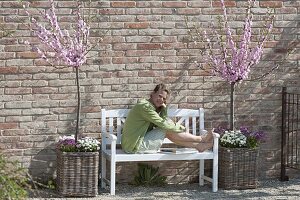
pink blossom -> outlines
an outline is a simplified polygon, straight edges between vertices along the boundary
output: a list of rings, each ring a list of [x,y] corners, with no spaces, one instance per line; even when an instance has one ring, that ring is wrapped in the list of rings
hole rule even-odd
[[[52,58],[51,52],[55,53],[55,58],[54,62],[58,62],[58,64],[63,64],[72,67],[78,67],[85,63],[88,50],[89,27],[85,21],[82,18],[78,10],[77,15],[78,19],[77,24],[77,29],[73,30],[75,34],[71,37],[68,30],[62,30],[58,22],[58,19],[55,13],[55,5],[53,0],[49,0],[51,7],[44,12],[39,12],[45,20],[47,20],[50,26],[50,29],[46,29],[44,26],[37,22],[35,18],[30,16],[30,13],[26,11],[26,12],[31,19],[31,29],[33,32],[45,46],[45,48],[50,49],[50,52],[36,48],[35,49],[43,59],[48,59]]]
[[[236,83],[245,79],[248,78],[249,73],[251,67],[259,62],[261,58],[263,51],[263,45],[271,31],[273,18],[269,18],[270,23],[266,26],[267,30],[265,34],[260,36],[259,42],[255,47],[251,48],[250,46],[252,33],[251,32],[252,20],[251,7],[255,0],[248,0],[248,6],[245,20],[244,25],[243,32],[240,39],[240,43],[238,44],[234,41],[232,35],[232,31],[229,25],[224,0],[220,0],[222,6],[224,22],[220,24],[222,24],[221,31],[225,31],[225,41],[222,40],[221,35],[222,33],[218,32],[218,30],[214,29],[213,32],[214,37],[216,37],[219,48],[213,48],[213,40],[209,38],[206,32],[204,32],[203,36],[208,46],[208,49],[206,53],[206,61],[208,61],[213,70],[213,74],[222,78],[230,83]],[[214,52],[218,50],[217,54]]]

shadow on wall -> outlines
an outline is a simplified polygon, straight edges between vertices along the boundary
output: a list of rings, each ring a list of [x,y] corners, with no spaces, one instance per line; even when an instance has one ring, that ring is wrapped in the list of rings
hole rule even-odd
[[[183,66],[177,66],[181,69],[180,72],[173,74],[173,72],[166,70],[163,77],[159,78],[158,82],[162,82],[170,85],[169,89],[170,89],[171,93],[169,101],[171,108],[187,108],[196,109],[204,106],[201,100],[203,96],[203,90],[204,80],[202,76],[194,75],[197,74],[202,74],[197,72],[201,70],[196,66],[194,64],[195,58],[189,58],[185,63],[179,64]],[[177,104],[179,106],[174,106]],[[190,97],[192,93],[192,97]]]
[[[259,166],[260,177],[280,177],[281,133],[281,123],[282,113],[281,115],[282,105],[281,103],[282,99],[282,87],[286,86],[289,91],[299,91],[300,82],[299,79],[299,63],[296,62],[300,52],[299,45],[300,42],[298,38],[300,16],[297,16],[294,20],[284,26],[282,33],[275,47],[263,57],[267,61],[257,65],[258,69],[252,70],[257,74],[265,69],[269,69],[275,65],[279,65],[277,69],[267,77],[264,79],[252,82],[249,84],[253,84],[250,89],[249,100],[241,104],[244,110],[239,113],[248,113],[253,119],[257,118],[257,126],[268,132],[268,138],[266,143],[262,145]],[[244,85],[240,86],[243,90]],[[271,67],[269,63],[274,64]]]
[[[29,168],[29,173],[35,181],[39,181],[38,182],[43,184],[47,184],[49,180],[53,180],[56,176],[56,159],[55,144],[48,146],[41,150],[35,150],[37,151],[35,155],[31,160],[31,162]]]
[[[30,155],[32,155],[29,167],[28,166],[29,173],[35,181],[43,184],[47,184],[49,180],[52,180],[56,178],[56,143],[59,135],[68,135],[75,132],[75,114],[71,113],[72,117],[74,116],[74,119],[70,119],[69,121],[65,121],[64,124],[66,124],[67,128],[60,129],[60,124],[55,122],[55,128],[36,129],[34,134],[41,135],[47,135],[46,139],[36,144],[35,143],[35,148],[31,150]],[[54,130],[58,129],[60,130]]]

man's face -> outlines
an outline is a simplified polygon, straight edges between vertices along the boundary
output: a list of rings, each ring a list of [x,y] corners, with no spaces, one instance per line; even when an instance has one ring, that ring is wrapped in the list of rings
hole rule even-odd
[[[166,91],[160,90],[156,92],[154,92],[152,93],[150,99],[150,100],[154,105],[157,108],[161,107],[164,104],[166,104],[167,97],[168,95]]]

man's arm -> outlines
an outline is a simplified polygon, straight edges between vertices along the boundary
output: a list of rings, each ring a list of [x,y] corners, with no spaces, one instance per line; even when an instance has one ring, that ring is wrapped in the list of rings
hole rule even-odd
[[[185,127],[180,125],[177,125],[172,122],[169,122],[167,119],[167,108],[162,108],[161,112],[163,112],[161,117],[155,110],[153,110],[150,106],[146,105],[142,105],[141,108],[141,114],[144,119],[154,124],[158,127],[165,130],[177,132],[183,132],[185,129]]]

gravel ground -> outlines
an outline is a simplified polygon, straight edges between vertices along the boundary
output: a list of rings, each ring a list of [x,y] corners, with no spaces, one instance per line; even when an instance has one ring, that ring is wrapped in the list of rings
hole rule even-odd
[[[108,190],[100,190],[98,197],[88,198],[71,198],[61,197],[53,190],[37,190],[33,193],[30,194],[30,200],[55,199],[67,199],[82,200],[86,199],[91,200],[111,200],[122,199],[139,200],[166,199],[168,200],[201,199],[209,200],[212,199],[266,199],[271,200],[300,199],[300,178],[298,178],[283,182],[276,180],[261,181],[259,186],[257,189],[237,190],[224,190],[220,189],[217,193],[212,193],[210,185],[206,185],[200,187],[196,184],[169,185],[162,187],[137,187],[129,185],[123,185],[117,184],[116,189],[116,196],[110,196]]]

